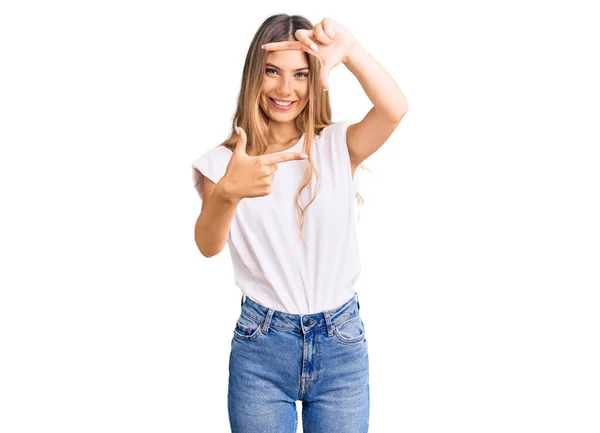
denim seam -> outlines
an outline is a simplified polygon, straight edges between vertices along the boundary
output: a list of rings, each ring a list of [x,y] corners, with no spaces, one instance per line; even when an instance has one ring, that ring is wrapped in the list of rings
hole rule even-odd
[[[284,328],[276,326],[271,322],[268,329],[275,329],[281,331],[295,331],[300,334],[302,333],[301,329],[297,328]],[[341,322],[331,322],[335,327],[340,326],[350,320],[354,318],[354,315]],[[260,324],[264,323],[264,319],[261,323],[261,320],[250,317],[244,314],[241,314],[246,318],[260,325]],[[311,331],[317,331],[327,329],[327,325],[317,328],[312,328]]]
[[[344,337],[341,336],[337,329],[334,332],[334,336],[341,342],[345,344],[354,344],[364,340],[365,336],[365,332],[363,331],[362,335],[349,340]]]
[[[234,329],[234,336],[244,340],[252,340],[258,337],[258,334],[261,332],[262,328],[260,325],[252,334],[248,335],[241,334],[237,332],[237,329]]]

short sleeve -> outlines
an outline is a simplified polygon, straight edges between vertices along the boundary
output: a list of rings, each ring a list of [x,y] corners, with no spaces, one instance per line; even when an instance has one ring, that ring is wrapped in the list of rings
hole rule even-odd
[[[223,177],[232,154],[231,150],[224,146],[220,146],[209,149],[192,163],[192,176],[193,184],[202,201],[204,200],[204,175],[206,177],[216,184]]]
[[[359,188],[359,169],[355,170],[354,177],[352,179],[351,165],[349,152],[347,144],[347,129],[354,122],[346,121],[334,123],[328,127],[330,130],[335,162],[342,165],[351,184],[353,193],[356,194]]]

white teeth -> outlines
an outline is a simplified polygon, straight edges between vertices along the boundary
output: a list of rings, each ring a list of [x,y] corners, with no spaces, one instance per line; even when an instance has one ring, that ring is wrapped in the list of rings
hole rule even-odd
[[[286,103],[278,101],[273,99],[274,102],[278,105],[286,107],[287,106],[291,105],[294,102],[288,102]]]

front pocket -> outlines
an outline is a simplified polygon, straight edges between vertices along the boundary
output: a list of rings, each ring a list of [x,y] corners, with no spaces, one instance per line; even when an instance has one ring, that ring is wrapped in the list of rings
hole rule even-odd
[[[335,325],[334,334],[337,338],[337,339],[343,343],[356,343],[361,341],[365,338],[365,334],[364,325],[358,313],[351,318],[340,324]]]
[[[262,330],[262,324],[254,320],[249,318],[242,314],[241,313],[236,322],[234,330],[234,337],[245,340],[250,340],[254,339],[258,337]]]

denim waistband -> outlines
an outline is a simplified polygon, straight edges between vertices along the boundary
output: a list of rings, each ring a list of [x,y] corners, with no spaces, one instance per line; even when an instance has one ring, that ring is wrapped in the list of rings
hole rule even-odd
[[[246,296],[242,294],[241,312],[243,315],[256,322],[262,324],[262,332],[267,333],[270,327],[278,329],[295,331],[303,333],[324,328],[328,328],[328,333],[332,334],[333,328],[336,324],[340,324],[358,314],[361,306],[358,302],[358,294],[355,292],[354,296],[338,308],[317,313],[307,314],[292,314],[269,308],[258,303]]]

